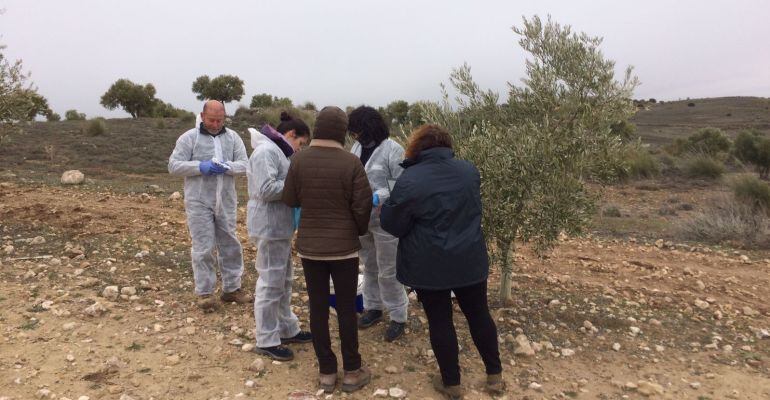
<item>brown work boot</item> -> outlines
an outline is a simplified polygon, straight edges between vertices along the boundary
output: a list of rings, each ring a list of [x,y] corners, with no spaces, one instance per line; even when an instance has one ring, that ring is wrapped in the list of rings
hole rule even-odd
[[[198,296],[198,298],[196,301],[197,306],[206,313],[215,312],[219,307],[219,303],[215,299],[213,295],[210,294]]]
[[[486,391],[493,395],[503,395],[505,392],[506,386],[505,382],[502,378],[502,374],[491,374],[487,375],[485,387]]]
[[[223,293],[221,296],[221,300],[224,302],[234,302],[238,304],[245,304],[254,302],[254,298],[250,295],[238,288],[236,291],[228,293]]]
[[[333,393],[335,388],[338,376],[336,372],[332,374],[319,374],[319,388],[323,389],[325,393],[329,394]]]
[[[434,389],[438,392],[442,394],[447,398],[451,400],[463,400],[463,391],[460,385],[454,385],[448,386],[444,385],[441,376],[433,376],[432,382]]]
[[[362,367],[354,371],[344,371],[343,378],[342,386],[341,388],[343,392],[351,393],[360,389],[371,381],[371,374],[370,370],[366,367],[362,366]]]

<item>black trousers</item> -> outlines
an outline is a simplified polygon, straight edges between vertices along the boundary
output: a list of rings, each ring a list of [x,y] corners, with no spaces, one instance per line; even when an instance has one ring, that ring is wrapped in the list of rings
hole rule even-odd
[[[358,258],[324,261],[301,258],[310,304],[310,327],[313,339],[313,345],[319,364],[320,374],[331,374],[337,372],[337,358],[332,349],[329,330],[329,300],[330,288],[329,281],[331,276],[334,285],[342,355],[343,367],[344,371],[353,371],[361,368],[361,358],[358,348],[358,338],[357,317],[355,306],[358,277]]]
[[[422,304],[428,320],[431,345],[438,363],[443,383],[448,386],[460,384],[460,374],[457,337],[453,321],[453,312],[450,292],[454,292],[459,305],[468,323],[472,338],[485,366],[487,374],[498,374],[502,372],[502,368],[499,353],[496,326],[489,312],[487,301],[487,281],[466,287],[443,290],[434,290],[416,289],[418,298]]]

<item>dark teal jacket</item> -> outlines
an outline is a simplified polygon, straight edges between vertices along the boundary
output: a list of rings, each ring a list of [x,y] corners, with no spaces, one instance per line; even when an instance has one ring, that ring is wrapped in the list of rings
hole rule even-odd
[[[488,278],[489,264],[486,246],[481,227],[482,208],[480,196],[480,178],[478,170],[470,162],[455,159],[452,149],[443,146],[422,151],[416,160],[406,160],[401,164],[405,169],[397,181],[390,197],[382,207],[380,220],[382,229],[399,238],[397,258],[397,280],[407,286],[420,289],[439,290],[464,287],[484,281]]]

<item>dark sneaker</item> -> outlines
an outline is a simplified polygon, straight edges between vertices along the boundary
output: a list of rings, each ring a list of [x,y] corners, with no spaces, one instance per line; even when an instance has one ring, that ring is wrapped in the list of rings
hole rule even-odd
[[[371,371],[367,368],[363,366],[357,370],[353,371],[344,371],[343,380],[341,388],[342,392],[350,393],[358,390],[370,382],[371,378]]]
[[[300,331],[297,335],[289,338],[281,338],[282,344],[297,343],[307,343],[312,341],[312,336],[311,332],[304,331]]]
[[[255,347],[253,351],[258,354],[264,355],[274,360],[281,361],[289,361],[294,358],[294,354],[292,350],[284,346],[278,345],[279,346],[265,347],[266,348]]]
[[[380,310],[366,310],[359,318],[358,323],[358,328],[363,329],[370,327],[383,319],[383,312]]]
[[[444,395],[447,399],[454,400],[459,400],[463,399],[463,393],[462,389],[460,385],[445,386],[442,381],[441,376],[433,376],[432,382],[434,389],[438,392]]]
[[[487,376],[485,386],[485,390],[489,393],[493,395],[499,396],[505,393],[506,386],[505,382],[502,378],[502,374],[491,374]]]
[[[337,374],[336,372],[332,374],[319,374],[319,388],[323,389],[325,393],[329,394],[333,393],[336,385],[337,379]]]
[[[384,339],[387,342],[392,342],[403,335],[405,330],[405,323],[400,323],[391,320],[385,332]]]
[[[254,302],[254,298],[250,295],[240,289],[236,290],[236,291],[228,293],[223,293],[221,296],[221,300],[224,302],[234,302],[238,304],[245,304]]]
[[[197,306],[206,313],[214,312],[218,309],[220,305],[215,299],[213,295],[209,294],[210,295],[205,295],[199,296],[196,302]]]

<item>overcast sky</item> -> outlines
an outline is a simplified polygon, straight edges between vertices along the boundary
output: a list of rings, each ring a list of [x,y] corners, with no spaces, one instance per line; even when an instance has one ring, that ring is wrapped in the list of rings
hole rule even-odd
[[[291,99],[297,104],[309,100],[318,105],[384,105],[393,100],[434,100],[440,97],[439,83],[446,81],[452,69],[467,62],[480,86],[506,92],[506,82],[518,83],[524,73],[524,56],[510,27],[520,25],[522,16],[551,15],[556,21],[605,40],[601,48],[607,57],[616,61],[619,71],[631,64],[642,83],[634,97],[670,100],[689,97],[748,96],[770,97],[770,0],[703,1],[685,0],[644,0],[436,1],[404,0],[376,1],[356,0],[297,1],[97,0],[0,0],[6,14],[0,16],[0,40],[9,59],[21,59],[37,87],[58,114],[73,107],[92,116],[128,116],[121,111],[108,111],[99,105],[99,98],[116,79],[127,78],[138,83],[154,83],[159,98],[183,108],[196,111],[201,106],[190,89],[194,79],[201,75],[235,74],[245,81],[246,94],[240,103],[248,104],[252,95],[264,92]]]

